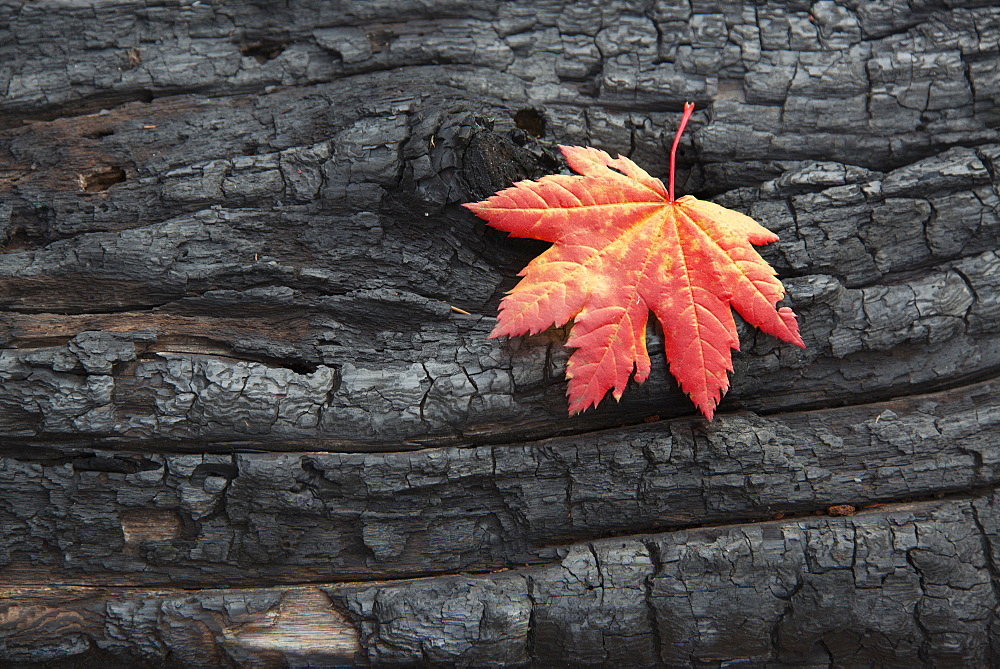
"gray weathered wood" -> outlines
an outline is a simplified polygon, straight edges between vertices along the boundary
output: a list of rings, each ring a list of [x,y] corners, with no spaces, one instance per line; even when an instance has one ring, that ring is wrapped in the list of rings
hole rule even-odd
[[[600,540],[561,548],[550,565],[479,575],[450,575],[418,580],[349,585],[318,583],[311,586],[188,590],[35,585],[8,589],[17,604],[8,605],[0,624],[7,661],[44,661],[96,650],[98,656],[145,662],[191,665],[313,663],[453,663],[458,665],[595,663],[641,665],[734,661],[800,666],[832,663],[921,665],[962,664],[985,666],[994,658],[987,626],[997,604],[991,576],[997,559],[995,495],[988,494],[978,499],[890,505],[848,517],[815,517]]]
[[[997,484],[1000,350],[1000,11],[983,3],[710,2],[293,3],[69,3],[0,1],[0,663],[218,665],[402,663],[678,665],[738,661],[773,665],[996,664]],[[488,339],[499,298],[543,244],[496,234],[458,205],[520,180],[564,169],[556,144],[587,144],[630,156],[661,178],[681,105],[691,99],[699,106],[681,146],[678,188],[748,213],[782,237],[761,251],[780,273],[809,348],[788,347],[740,323],[742,351],[717,420],[706,425],[667,375],[657,328],[648,332],[655,369],[649,381],[579,417],[566,417],[564,329],[509,341]]]

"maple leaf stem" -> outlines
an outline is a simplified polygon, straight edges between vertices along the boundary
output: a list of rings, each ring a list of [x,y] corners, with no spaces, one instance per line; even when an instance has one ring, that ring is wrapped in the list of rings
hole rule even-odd
[[[676,132],[670,153],[669,176],[669,181],[668,202],[674,202],[675,163],[676,153],[680,139],[691,116],[694,110],[694,103],[688,102],[684,104],[683,113],[680,123]]]
[[[534,181],[521,181],[480,202],[463,205],[494,227],[518,237],[539,239],[553,244],[520,272],[521,281],[501,300],[497,323],[489,337],[527,335],[573,322],[565,345],[573,350],[566,362],[568,409],[571,416],[599,404],[609,392],[618,400],[631,377],[639,384],[649,377],[651,365],[645,338],[651,310],[663,327],[663,348],[670,373],[706,419],[711,420],[721,399],[729,388],[733,350],[739,350],[740,339],[733,313],[734,308],[747,323],[796,346],[804,346],[795,316],[789,307],[775,307],[786,294],[774,271],[752,247],[776,241],[777,236],[744,214],[687,195],[674,201],[675,158],[679,141],[694,110],[694,103],[685,103],[670,154],[669,194],[665,184],[625,157],[612,158],[607,152],[591,147],[560,146],[567,163],[576,175],[553,174]]]

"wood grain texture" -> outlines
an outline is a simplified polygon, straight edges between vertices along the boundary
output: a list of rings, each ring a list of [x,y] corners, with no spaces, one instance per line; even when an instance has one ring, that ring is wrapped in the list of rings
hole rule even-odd
[[[996,559],[996,499],[992,493],[973,498],[884,506],[847,517],[816,517],[610,538],[560,547],[550,564],[477,575],[466,574],[367,584],[318,583],[312,586],[191,590],[38,585],[3,588],[8,602],[0,619],[6,661],[44,661],[82,654],[165,665],[398,664],[444,663],[457,666],[593,663],[649,666],[738,661],[796,666],[829,664],[831,659],[858,664],[989,664],[995,641],[989,622],[997,603],[991,575]]]
[[[997,511],[1000,338],[1000,46],[1000,11],[983,3],[874,3],[462,2],[120,3],[0,2],[0,531],[0,664],[19,666],[294,666],[342,664],[679,665],[695,664],[977,666],[997,663]],[[678,189],[747,213],[782,237],[762,251],[783,279],[808,349],[789,348],[739,322],[742,345],[730,391],[711,425],[699,418],[665,371],[660,332],[649,330],[652,378],[593,411],[566,418],[564,329],[513,340],[488,340],[499,298],[542,245],[493,232],[459,206],[523,179],[564,170],[557,144],[589,145],[628,156],[661,177],[681,105],[699,105],[681,147]]]

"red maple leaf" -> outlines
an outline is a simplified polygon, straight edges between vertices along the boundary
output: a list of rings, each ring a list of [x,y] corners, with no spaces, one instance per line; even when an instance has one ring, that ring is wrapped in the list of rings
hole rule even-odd
[[[575,348],[567,363],[569,411],[572,415],[599,403],[609,389],[619,400],[634,369],[637,382],[647,379],[651,364],[646,347],[646,326],[650,308],[661,323],[669,369],[700,411],[710,420],[721,397],[729,388],[728,372],[732,370],[731,349],[740,349],[732,308],[749,323],[785,341],[804,347],[793,312],[788,307],[774,308],[785,292],[774,271],[752,246],[774,242],[779,238],[746,215],[688,196],[674,200],[674,169],[677,144],[694,107],[687,103],[670,154],[669,189],[629,159],[589,147],[560,146],[569,166],[580,175],[547,175],[536,181],[522,181],[483,201],[464,205],[498,230],[554,243],[520,272],[523,279],[502,299],[497,325],[490,337],[532,334],[574,320],[566,346]]]

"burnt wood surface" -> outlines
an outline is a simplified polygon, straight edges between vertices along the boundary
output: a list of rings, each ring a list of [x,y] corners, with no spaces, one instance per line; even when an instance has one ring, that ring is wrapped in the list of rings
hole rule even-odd
[[[496,2],[0,2],[0,664],[12,666],[538,665],[982,665],[999,663],[1000,464],[1000,10],[980,2]],[[461,207],[517,180],[565,170],[557,144],[591,145],[628,156],[662,178],[680,109],[687,99],[698,105],[679,155],[678,189],[748,213],[782,238],[761,251],[780,273],[808,348],[800,351],[742,324],[732,388],[709,425],[667,375],[658,329],[650,328],[651,379],[577,417],[566,417],[564,328],[513,340],[488,339],[499,299],[544,244],[498,234]]]

